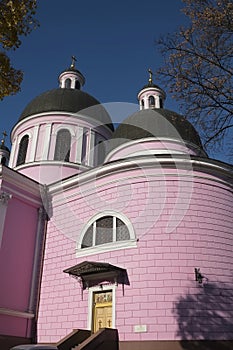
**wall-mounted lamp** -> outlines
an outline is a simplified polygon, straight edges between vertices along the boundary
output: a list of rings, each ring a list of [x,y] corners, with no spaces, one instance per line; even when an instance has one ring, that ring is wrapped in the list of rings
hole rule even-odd
[[[201,274],[200,269],[201,268],[195,268],[195,280],[201,284],[203,281],[204,276]]]

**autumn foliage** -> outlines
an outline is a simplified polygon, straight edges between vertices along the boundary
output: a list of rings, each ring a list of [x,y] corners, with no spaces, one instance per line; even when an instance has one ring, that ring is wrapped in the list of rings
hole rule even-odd
[[[27,36],[38,24],[34,17],[36,8],[36,0],[0,0],[0,43],[1,47],[0,52],[0,99],[2,99],[8,95],[17,93],[20,89],[20,85],[23,77],[23,73],[11,66],[10,59],[7,54],[7,51],[17,49],[21,44],[20,36]]]

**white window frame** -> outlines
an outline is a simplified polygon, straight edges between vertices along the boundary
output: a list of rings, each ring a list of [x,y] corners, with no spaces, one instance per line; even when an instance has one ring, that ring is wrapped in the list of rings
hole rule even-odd
[[[77,257],[81,257],[96,254],[117,250],[124,249],[133,248],[137,247],[137,242],[134,231],[133,226],[129,219],[124,215],[120,213],[113,211],[106,211],[99,213],[90,219],[86,225],[82,229],[78,243],[77,242],[76,255]],[[101,218],[107,216],[113,216],[113,241],[108,243],[100,244],[102,245],[94,245],[95,240],[96,226],[96,221]],[[127,227],[129,232],[130,238],[129,240],[116,241],[116,218],[119,218]],[[92,247],[85,248],[81,248],[83,239],[85,234],[87,230],[93,223]]]
[[[24,165],[29,162],[30,158],[30,152],[31,146],[32,134],[31,130],[27,130],[24,132],[18,137],[16,149],[15,165],[14,167],[19,167]],[[26,154],[25,161],[23,164],[17,165],[18,156],[19,154],[19,150],[20,144],[24,136],[28,136],[28,142]]]

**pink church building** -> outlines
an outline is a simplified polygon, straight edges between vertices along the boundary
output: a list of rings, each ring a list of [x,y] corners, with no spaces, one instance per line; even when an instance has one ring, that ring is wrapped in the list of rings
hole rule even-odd
[[[166,94],[161,88],[153,83],[151,74],[148,83],[138,92],[139,110],[128,117],[116,128],[107,110],[93,97],[82,90],[85,79],[72,62],[71,66],[59,75],[59,87],[43,93],[35,98],[25,107],[11,133],[12,151],[6,147],[3,139],[0,149],[0,276],[0,349],[7,350],[13,345],[32,342],[56,344],[75,330],[87,330],[87,339],[110,329],[118,329],[119,350],[233,349],[233,166],[207,157],[197,131],[183,116],[164,108]]]

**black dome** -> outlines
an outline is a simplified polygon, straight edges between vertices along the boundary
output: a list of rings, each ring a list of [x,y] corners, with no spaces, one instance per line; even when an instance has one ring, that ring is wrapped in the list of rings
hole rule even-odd
[[[197,132],[190,122],[189,122],[182,116],[172,111],[165,109],[146,109],[135,113],[129,117],[124,120],[119,126],[114,133],[110,143],[110,147],[109,151],[128,141],[140,139],[150,137],[167,137],[171,138],[180,139],[190,142],[202,148],[201,140]]]
[[[160,87],[152,82],[147,83],[149,84],[144,85],[140,91],[146,89],[147,88],[151,88],[152,87],[157,89],[162,90]]]
[[[10,152],[9,148],[4,145],[5,144],[0,144],[0,149],[4,150],[10,153]]]
[[[23,111],[18,121],[20,121],[27,117],[31,115],[37,114],[45,112],[60,111],[76,113],[76,112],[83,111],[82,115],[83,114],[93,118],[108,126],[112,130],[114,130],[111,119],[109,115],[102,105],[95,98],[84,92],[78,89],[74,89],[58,88],[43,93],[32,100],[26,107]],[[94,108],[89,108],[89,107],[97,106]]]

